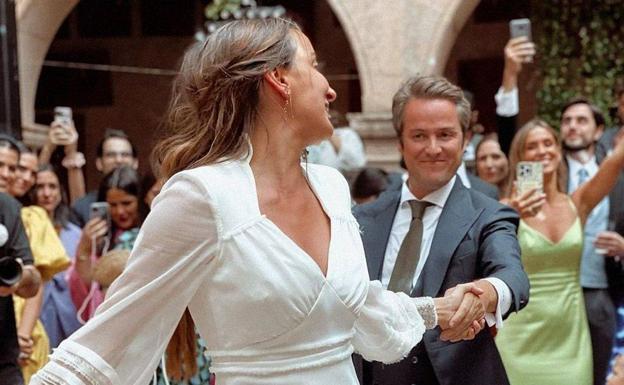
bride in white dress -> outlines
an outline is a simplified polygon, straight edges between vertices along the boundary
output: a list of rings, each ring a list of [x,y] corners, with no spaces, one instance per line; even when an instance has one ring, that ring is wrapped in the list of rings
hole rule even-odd
[[[337,171],[324,166],[301,163],[300,154],[309,145],[331,136],[333,130],[328,117],[329,105],[337,95],[317,68],[314,50],[299,28],[289,21],[275,19],[232,22],[210,36],[206,42],[189,49],[176,82],[168,117],[170,134],[154,149],[164,177],[169,177],[143,226],[123,275],[115,281],[93,319],[56,349],[49,362],[33,379],[30,384],[113,385],[147,384],[175,328],[187,306],[207,346],[218,385],[358,384],[350,356],[355,350],[369,360],[395,362],[403,358],[420,341],[426,328],[447,327],[452,338],[471,339],[483,326],[483,307],[465,307],[464,296],[481,294],[472,284],[462,285],[443,298],[415,298],[383,290],[378,282],[369,281],[358,225],[351,213],[348,185]]]

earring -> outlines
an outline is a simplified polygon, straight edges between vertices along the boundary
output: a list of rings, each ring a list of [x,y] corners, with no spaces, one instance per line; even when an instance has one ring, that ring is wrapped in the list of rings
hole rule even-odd
[[[284,116],[287,116],[288,114],[288,109],[290,97],[290,94],[288,94],[288,98],[285,101],[285,103],[283,107],[282,108]]]
[[[291,97],[290,90],[287,88],[285,89],[287,98],[286,97],[285,103],[282,109],[284,115],[286,119],[288,116],[289,105],[291,105]]]

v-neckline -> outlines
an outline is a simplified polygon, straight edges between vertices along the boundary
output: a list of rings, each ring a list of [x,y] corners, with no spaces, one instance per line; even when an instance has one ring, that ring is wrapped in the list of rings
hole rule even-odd
[[[331,265],[331,256],[334,225],[332,217],[329,213],[320,193],[317,190],[313,183],[307,175],[307,170],[302,166],[304,173],[304,177],[313,194],[319,203],[324,214],[329,220],[330,232],[329,241],[327,246],[326,265],[326,269],[324,272],[321,266],[303,247],[287,234],[274,222],[265,214],[261,212],[258,196],[257,186],[255,176],[251,167],[250,163],[246,163],[248,173],[252,183],[253,195],[255,199],[257,211],[261,217],[276,229],[278,233],[294,246],[305,257],[306,263],[310,263],[316,267],[316,272],[320,274],[324,280],[328,280],[330,275]]]
[[[554,241],[540,231],[536,229],[523,220],[524,225],[533,232],[538,234],[541,238],[548,242],[550,245],[555,246],[559,245],[563,240],[567,238],[568,235],[571,231],[577,224],[577,223],[580,219],[577,215],[575,219],[572,223],[557,242]]]

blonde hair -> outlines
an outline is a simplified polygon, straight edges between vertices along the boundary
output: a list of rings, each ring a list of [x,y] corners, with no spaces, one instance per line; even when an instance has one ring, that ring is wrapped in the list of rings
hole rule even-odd
[[[449,82],[446,78],[435,76],[428,76],[418,75],[409,79],[403,83],[393,97],[392,112],[393,125],[400,141],[402,135],[404,110],[406,105],[410,99],[443,99],[454,103],[457,109],[457,113],[462,132],[464,135],[470,126],[471,114],[471,108],[470,104],[465,97],[462,89]]]
[[[155,146],[151,158],[163,177],[167,178],[182,170],[244,156],[248,148],[244,134],[249,132],[257,115],[260,86],[265,73],[279,67],[290,67],[298,46],[293,31],[301,31],[294,22],[278,18],[241,20],[228,23],[210,35],[205,42],[193,45],[185,54],[179,74],[174,82],[173,93],[166,117],[164,138]]]
[[[515,135],[510,148],[509,159],[509,175],[504,194],[505,197],[510,197],[513,184],[516,178],[516,167],[518,163],[523,160],[524,151],[527,138],[530,132],[537,128],[544,128],[552,135],[561,154],[561,140],[558,133],[546,122],[538,118],[534,118],[523,126]],[[567,183],[567,168],[564,162],[561,160],[557,169],[557,187],[559,192],[565,192]]]

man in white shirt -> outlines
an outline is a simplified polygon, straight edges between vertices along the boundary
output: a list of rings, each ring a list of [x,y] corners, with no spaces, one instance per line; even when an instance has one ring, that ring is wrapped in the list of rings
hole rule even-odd
[[[520,261],[520,251],[516,236],[519,218],[513,210],[463,185],[457,176],[466,142],[465,134],[469,124],[470,108],[460,89],[443,78],[416,76],[402,85],[393,100],[393,123],[399,139],[399,147],[408,171],[408,181],[384,193],[373,203],[355,208],[354,212],[361,226],[370,279],[378,279],[391,290],[406,292],[413,296],[439,296],[461,283],[474,281],[485,292],[478,298],[488,313],[487,320],[490,326],[501,327],[503,318],[510,312],[520,310],[528,301],[529,283]],[[456,343],[442,340],[440,328],[426,332],[423,340],[404,361],[391,365],[364,363],[363,384],[394,385],[432,385],[451,383],[470,385],[485,384],[508,385],[508,380],[492,336],[488,331],[479,333],[474,340]],[[397,286],[398,277],[409,276],[408,287]],[[473,299],[465,296],[466,305]],[[405,272],[405,266],[410,266],[410,271]]]
[[[594,385],[604,384],[607,373],[615,333],[616,319],[615,307],[609,293],[608,270],[605,255],[619,256],[624,248],[624,238],[614,230],[617,222],[624,221],[621,215],[616,215],[623,202],[612,201],[624,188],[620,180],[610,195],[606,197],[593,209],[584,226],[584,235],[585,239],[581,265],[580,281],[583,291],[592,344],[594,363]],[[568,102],[562,109],[560,128],[568,171],[568,193],[575,191],[578,187],[598,172],[598,165],[602,159],[597,157],[596,143],[601,137],[604,130],[605,120],[598,108],[585,99],[577,98]],[[610,221],[613,225],[609,226]]]
[[[356,131],[348,127],[335,128],[332,137],[317,144],[308,147],[307,162],[326,165],[337,169],[342,172],[346,172],[356,170],[365,166],[366,162],[366,158],[363,143]]]

